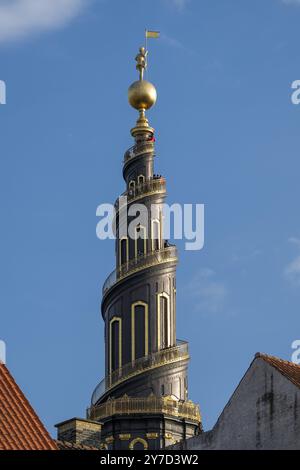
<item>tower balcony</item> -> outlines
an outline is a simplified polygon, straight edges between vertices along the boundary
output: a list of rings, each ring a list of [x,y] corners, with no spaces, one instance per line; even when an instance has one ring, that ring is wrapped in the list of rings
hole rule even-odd
[[[125,395],[123,397],[109,400],[101,405],[93,406],[87,410],[87,416],[89,420],[99,421],[111,416],[116,415],[150,414],[163,414],[178,418],[186,419],[199,424],[201,420],[199,405],[195,404],[191,401],[187,401],[181,402],[170,396],[157,397],[154,395],[144,398],[132,398]]]
[[[166,179],[163,177],[157,177],[153,177],[137,185],[133,188],[131,188],[122,193],[120,197],[126,197],[128,203],[142,198],[147,196],[151,196],[153,194],[166,194]],[[119,198],[114,205],[117,212],[119,208]]]
[[[148,140],[137,143],[126,151],[124,155],[124,164],[131,160],[131,159],[146,153],[154,153],[154,142],[152,141],[146,141]]]
[[[96,405],[96,404],[104,394],[114,387],[135,376],[145,372],[162,366],[180,361],[189,359],[188,343],[178,339],[176,346],[164,349],[126,364],[113,372],[107,376],[98,384],[93,393],[91,401],[92,405]]]
[[[125,263],[120,266],[109,275],[105,281],[103,287],[103,296],[118,282],[131,275],[132,274],[144,269],[161,264],[169,262],[177,262],[178,260],[177,247],[174,245],[170,245],[170,246],[144,254],[132,259]]]

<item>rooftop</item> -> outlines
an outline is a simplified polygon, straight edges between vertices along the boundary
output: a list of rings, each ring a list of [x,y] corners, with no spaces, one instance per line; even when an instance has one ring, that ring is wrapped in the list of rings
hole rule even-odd
[[[0,362],[0,450],[57,450],[57,446],[33,409],[23,393],[4,364]]]
[[[256,353],[255,358],[260,358],[272,366],[280,372],[284,376],[294,384],[300,388],[300,366],[292,362],[262,353]]]

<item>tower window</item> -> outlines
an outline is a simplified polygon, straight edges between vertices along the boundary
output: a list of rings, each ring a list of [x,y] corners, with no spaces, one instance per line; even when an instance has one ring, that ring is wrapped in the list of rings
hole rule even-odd
[[[168,304],[168,299],[165,297],[160,297],[160,304],[161,324],[161,333],[162,339],[161,344],[162,348],[167,348],[169,345],[169,325]]]
[[[138,185],[142,185],[145,181],[145,176],[143,175],[139,175],[138,178]]]
[[[133,180],[132,179],[129,183],[128,187],[129,191],[129,192],[134,193],[135,189],[135,181]]]
[[[146,235],[146,228],[140,225],[139,224],[136,228],[135,245],[135,257],[137,257],[145,255],[147,250],[146,249],[146,242],[147,244]]]
[[[140,301],[132,304],[132,319],[131,317],[132,325],[132,361],[137,359],[148,355],[148,305],[145,303]]]
[[[153,220],[152,223],[152,250],[159,250],[160,248],[160,238],[161,240],[160,233],[160,224],[159,220]]]
[[[109,343],[110,347],[110,373],[118,369],[122,366],[122,322],[121,318],[115,317],[110,321],[110,339]]]
[[[158,349],[163,349],[167,348],[171,346],[171,325],[169,296],[166,292],[158,295],[157,300],[158,301],[157,306],[157,313],[158,329],[157,333],[158,337]]]
[[[128,239],[126,238],[122,238],[120,241],[120,258],[119,256],[120,262],[120,266],[128,261]]]

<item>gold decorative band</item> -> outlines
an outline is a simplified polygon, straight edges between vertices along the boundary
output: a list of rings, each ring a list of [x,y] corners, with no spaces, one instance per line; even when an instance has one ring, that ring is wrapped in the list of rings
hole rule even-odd
[[[201,421],[199,406],[191,401],[180,402],[169,396],[157,397],[153,394],[145,398],[128,397],[127,394],[120,398],[114,399],[110,399],[106,402],[100,405],[91,407],[88,411],[89,419],[100,420],[115,415],[149,414],[163,414],[179,418],[191,420],[193,422],[200,423]]]

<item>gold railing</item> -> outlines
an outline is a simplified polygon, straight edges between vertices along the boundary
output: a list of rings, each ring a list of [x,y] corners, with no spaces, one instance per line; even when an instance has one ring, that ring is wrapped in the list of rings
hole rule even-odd
[[[119,267],[110,274],[105,281],[103,287],[103,295],[115,284],[119,281],[128,276],[136,272],[149,267],[171,261],[177,261],[178,259],[177,249],[175,245],[170,245],[170,246],[144,254],[130,260]]]
[[[153,177],[137,185],[133,188],[127,190],[121,194],[115,203],[115,208],[117,212],[119,209],[119,199],[127,197],[127,203],[153,194],[160,193],[166,193],[166,179],[163,177]]]
[[[149,414],[164,414],[175,417],[187,419],[197,423],[201,423],[201,418],[199,406],[190,401],[182,402],[175,399],[169,396],[161,397],[157,397],[153,394],[145,398],[133,398],[126,395],[120,398],[114,399],[110,399],[106,402],[97,406],[93,406],[87,410],[87,418],[96,421],[115,415]]]
[[[158,264],[174,260],[177,260],[178,255],[177,252],[177,247],[174,245],[170,245],[170,246],[144,254],[130,260],[126,263],[122,264],[117,271],[117,278],[120,279],[127,276],[133,272],[148,267]]]
[[[124,155],[124,160],[125,164],[130,159],[145,153],[153,153],[154,151],[154,142],[149,141],[145,141],[136,144],[127,150]]]
[[[148,356],[140,358],[124,365],[120,368],[116,370],[106,377],[98,384],[93,393],[91,402],[94,406],[104,394],[111,388],[128,379],[146,371],[168,364],[189,358],[188,343],[178,339],[176,346],[170,347],[148,355]]]

